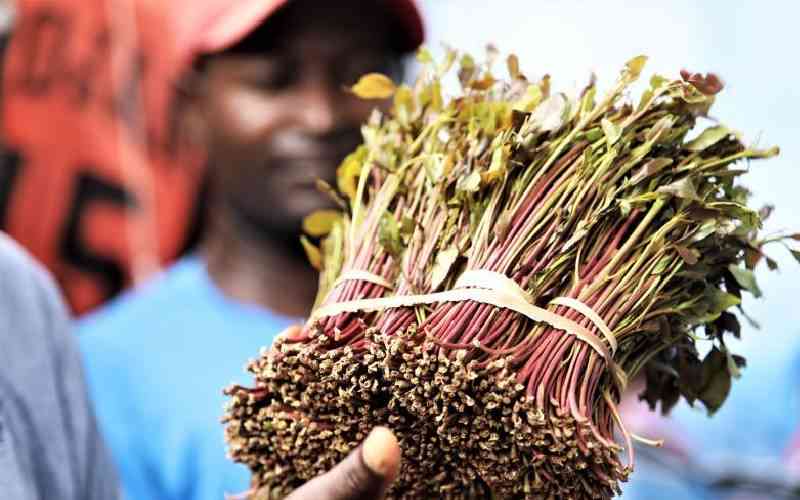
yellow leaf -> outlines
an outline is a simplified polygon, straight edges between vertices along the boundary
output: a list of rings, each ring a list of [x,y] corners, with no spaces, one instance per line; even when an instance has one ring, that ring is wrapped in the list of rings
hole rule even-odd
[[[543,93],[539,85],[532,84],[527,87],[525,94],[514,104],[514,109],[525,112],[530,112],[542,101]]]
[[[363,99],[385,99],[390,97],[394,94],[396,87],[390,78],[380,73],[370,73],[361,77],[357,83],[351,87],[352,92],[359,97]]]
[[[340,165],[337,170],[337,185],[340,191],[346,195],[351,199],[356,199],[358,181],[363,163],[367,155],[367,149],[363,145],[358,147],[355,151],[347,156]]]
[[[428,64],[433,63],[433,58],[429,50],[426,46],[421,46],[418,51],[416,57],[417,61],[422,64]]]
[[[483,172],[480,177],[485,184],[489,184],[497,180],[502,178],[507,171],[507,163],[510,151],[509,146],[500,146],[493,150],[490,166],[487,171]]]
[[[631,59],[626,63],[626,68],[630,79],[634,80],[638,78],[648,59],[648,57],[644,55],[640,55]]]
[[[412,91],[407,85],[401,85],[397,90],[394,96],[394,112],[398,119],[403,124],[407,124],[410,120],[415,107],[414,99]]]
[[[313,212],[304,218],[303,223],[303,231],[313,237],[320,237],[328,234],[331,230],[335,222],[341,217],[341,213],[337,210],[329,209],[321,209]]]
[[[300,240],[303,247],[310,263],[315,269],[320,270],[322,269],[322,256],[320,251],[318,247],[311,243],[305,236],[301,236]]]

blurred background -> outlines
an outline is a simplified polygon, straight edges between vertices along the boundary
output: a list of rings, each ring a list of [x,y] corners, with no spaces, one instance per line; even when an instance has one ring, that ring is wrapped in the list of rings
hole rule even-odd
[[[171,121],[179,105],[174,86],[184,61],[182,16],[192,14],[192,2],[176,0],[156,14],[140,13],[134,0],[29,2],[18,5],[7,1],[0,3],[0,27],[7,33],[16,28],[3,69],[3,152],[0,167],[0,227],[19,240],[54,272],[77,316],[96,308],[132,285],[147,280],[163,266],[193,249],[204,226],[202,154],[182,143]],[[781,148],[780,157],[757,163],[742,179],[752,191],[754,206],[775,205],[764,232],[800,231],[800,86],[800,68],[794,53],[800,41],[797,31],[800,3],[785,1],[687,1],[654,2],[559,0],[423,0],[419,1],[427,31],[426,44],[437,57],[445,44],[481,57],[488,43],[519,56],[521,69],[532,81],[550,73],[554,89],[578,89],[595,73],[602,87],[611,83],[627,59],[643,53],[650,58],[644,73],[677,76],[680,69],[718,74],[726,84],[712,112],[714,118],[743,133],[747,141]],[[778,273],[761,266],[756,274],[764,296],[760,301],[746,297],[743,308],[761,326],[743,323],[742,339],[730,345],[732,351],[748,358],[743,377],[735,382],[726,405],[709,421],[703,409],[680,404],[669,424],[642,419],[642,428],[670,430],[675,423],[687,444],[673,461],[651,457],[658,453],[643,447],[641,481],[636,473],[625,495],[634,498],[690,498],[741,498],[723,482],[747,476],[746,498],[788,496],[788,469],[799,468],[797,430],[800,426],[800,309],[800,262],[778,244],[767,252],[780,265]],[[639,422],[638,409],[631,405],[632,421]]]

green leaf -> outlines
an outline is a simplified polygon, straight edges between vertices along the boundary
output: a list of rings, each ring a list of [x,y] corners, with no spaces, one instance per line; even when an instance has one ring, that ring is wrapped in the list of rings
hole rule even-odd
[[[431,290],[437,290],[446,278],[452,266],[460,254],[454,244],[452,245],[445,250],[437,254],[433,268],[431,272]]]
[[[720,125],[706,128],[698,137],[685,144],[687,150],[695,152],[701,151],[710,147],[722,140],[731,135],[731,131],[727,127]]]
[[[601,126],[605,135],[608,148],[613,145],[618,141],[622,134],[622,130],[620,126],[612,122],[606,118],[601,119]]]
[[[789,250],[792,255],[797,261],[799,264],[800,262],[800,250],[790,249]]]
[[[456,187],[457,191],[468,192],[475,192],[479,190],[481,181],[481,174],[477,171],[472,171],[469,175],[460,178],[457,183]]]
[[[454,63],[457,55],[457,51],[453,48],[447,47],[444,58],[438,69],[439,75],[443,75],[449,71]]]
[[[417,61],[422,64],[429,64],[433,62],[433,58],[429,49],[425,46],[421,46],[418,51],[416,57]]]
[[[379,223],[378,241],[385,251],[396,258],[402,253],[403,247],[402,241],[400,235],[399,225],[392,214],[387,211],[381,219]]]
[[[756,297],[761,297],[762,294],[757,284],[755,276],[753,272],[745,268],[733,264],[727,267],[728,269],[734,277],[736,281],[743,289],[747,290]]]
[[[741,299],[735,295],[723,291],[718,288],[709,285],[704,292],[702,301],[698,304],[695,312],[701,315],[696,319],[700,323],[707,323],[715,320],[720,317],[721,313],[733,307],[741,304]]]
[[[670,80],[658,74],[654,74],[650,80],[650,88],[655,91],[668,84]]]
[[[401,220],[399,230],[400,235],[405,241],[409,241],[413,233],[416,226],[416,222],[413,218],[408,216],[404,216]]]
[[[670,263],[672,260],[672,256],[664,256],[658,261],[651,272],[652,275],[659,275],[663,273],[668,268]]]
[[[525,112],[530,112],[542,101],[543,97],[542,91],[539,85],[532,84],[527,87],[525,94],[518,100],[514,103],[513,108],[514,109]]]
[[[664,186],[659,187],[656,192],[670,194],[676,197],[693,201],[701,201],[697,193],[694,181],[691,177],[684,177],[684,178]]]
[[[698,396],[706,407],[710,415],[716,412],[722,405],[727,398],[731,388],[731,375],[728,369],[728,363],[727,356],[716,348],[713,348],[704,359],[701,366],[703,386]]]

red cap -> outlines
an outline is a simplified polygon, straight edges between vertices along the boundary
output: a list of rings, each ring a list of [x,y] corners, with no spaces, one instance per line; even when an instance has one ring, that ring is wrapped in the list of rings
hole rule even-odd
[[[291,0],[230,0],[222,2],[206,2],[206,10],[189,7],[188,11],[182,11],[178,37],[183,39],[178,44],[188,49],[190,58],[200,54],[219,52],[237,43],[266,21],[272,14]],[[403,37],[400,48],[405,51],[414,51],[424,41],[424,28],[421,15],[415,0],[376,0],[384,4],[401,28],[400,32]]]

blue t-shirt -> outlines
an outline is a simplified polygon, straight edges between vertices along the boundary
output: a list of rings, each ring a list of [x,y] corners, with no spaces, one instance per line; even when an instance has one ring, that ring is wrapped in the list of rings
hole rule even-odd
[[[249,488],[249,474],[245,467],[227,460],[223,426],[220,422],[226,397],[222,393],[223,388],[232,382],[250,385],[251,377],[244,369],[245,362],[258,355],[260,347],[270,345],[278,333],[299,320],[276,315],[262,308],[231,301],[216,288],[207,273],[204,260],[196,256],[183,259],[151,283],[122,297],[79,323],[79,338],[98,421],[118,466],[127,500],[222,500],[226,493],[239,493]]]

